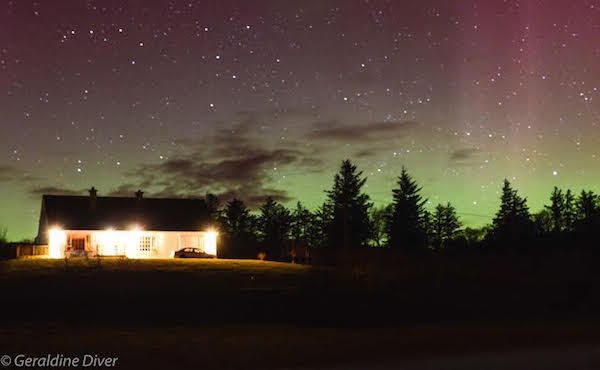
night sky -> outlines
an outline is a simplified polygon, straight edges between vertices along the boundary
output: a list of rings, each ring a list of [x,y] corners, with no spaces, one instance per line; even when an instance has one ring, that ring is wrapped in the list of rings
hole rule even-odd
[[[223,1],[52,1],[2,0],[0,19],[0,221],[12,240],[36,235],[42,193],[84,194],[93,184],[101,195],[131,196],[139,188],[151,196],[202,196],[208,191],[223,195],[224,201],[238,195],[253,207],[268,194],[290,206],[298,199],[313,209],[322,202],[342,159],[352,158],[368,178],[366,190],[377,206],[391,201],[391,190],[403,164],[417,180],[432,208],[439,202],[452,201],[465,224],[479,226],[490,222],[499,204],[499,191],[506,176],[528,200],[533,212],[546,203],[552,187],[600,190],[600,0],[362,1]]]

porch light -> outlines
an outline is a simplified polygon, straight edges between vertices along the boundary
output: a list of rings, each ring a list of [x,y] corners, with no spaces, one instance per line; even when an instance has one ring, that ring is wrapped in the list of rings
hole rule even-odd
[[[133,224],[129,229],[129,231],[124,233],[125,243],[125,255],[129,258],[139,258],[138,248],[140,241],[141,234],[143,229],[137,224]]]
[[[217,242],[218,232],[217,232],[213,230],[210,230],[204,233],[204,249],[205,253],[217,256]]]
[[[55,227],[49,230],[49,243],[48,247],[49,249],[48,253],[50,258],[62,258],[64,255],[64,248],[66,244],[67,240],[67,236],[65,231],[57,227]]]

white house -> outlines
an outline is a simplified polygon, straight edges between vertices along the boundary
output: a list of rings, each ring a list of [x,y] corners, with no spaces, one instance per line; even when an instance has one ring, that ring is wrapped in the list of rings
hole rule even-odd
[[[138,191],[135,197],[99,197],[95,188],[91,188],[89,196],[43,195],[37,242],[48,245],[49,257],[62,258],[66,256],[123,256],[131,258],[173,258],[176,251],[190,247],[196,248],[209,255],[217,256],[217,233],[211,228],[208,210],[204,199],[183,199],[143,198],[143,192]]]

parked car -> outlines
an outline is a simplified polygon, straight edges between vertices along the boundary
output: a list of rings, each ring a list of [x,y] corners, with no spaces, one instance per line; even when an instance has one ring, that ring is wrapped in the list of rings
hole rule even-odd
[[[215,258],[215,256],[206,253],[197,248],[183,248],[183,249],[176,251],[174,255],[175,258]]]

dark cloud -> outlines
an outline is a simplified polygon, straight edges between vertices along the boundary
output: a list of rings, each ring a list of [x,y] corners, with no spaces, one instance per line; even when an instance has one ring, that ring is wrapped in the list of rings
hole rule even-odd
[[[375,151],[369,149],[366,149],[358,151],[353,155],[358,158],[366,158],[375,155]]]
[[[255,118],[244,116],[238,124],[231,127],[218,130],[213,136],[193,144],[193,150],[188,154],[175,157],[162,163],[141,166],[129,174],[133,183],[139,183],[141,188],[150,192],[155,196],[174,197],[188,197],[201,196],[208,192],[219,195],[224,202],[235,197],[244,200],[249,206],[254,207],[270,196],[279,201],[286,202],[292,200],[285,191],[272,188],[268,186],[273,176],[279,174],[287,166],[294,165],[294,170],[310,171],[322,167],[322,161],[309,152],[294,148],[268,148],[258,145],[259,141],[252,138],[258,128],[258,124]],[[131,191],[133,187],[126,187],[120,190]]]
[[[140,183],[139,187],[155,196],[174,197],[188,197],[201,196],[208,192],[218,194],[225,201],[238,197],[253,207],[261,203],[268,195],[283,203],[293,199],[283,190],[275,189],[269,186],[275,176],[286,174],[285,169],[293,168],[294,172],[308,173],[323,170],[323,151],[328,151],[321,141],[342,140],[346,141],[385,140],[407,135],[411,130],[421,125],[413,121],[399,122],[376,122],[364,125],[341,126],[335,121],[321,123],[318,128],[309,134],[309,138],[318,139],[320,144],[307,146],[297,141],[290,141],[273,148],[266,147],[259,138],[265,127],[261,122],[260,113],[252,111],[239,111],[237,124],[227,126],[223,121],[219,124],[220,128],[209,137],[202,138],[197,141],[187,141],[186,146],[192,150],[187,154],[178,156],[159,164],[142,165],[130,174],[132,183]],[[357,153],[358,157],[372,156],[376,150],[366,149]],[[130,193],[136,187],[125,187],[115,193],[120,195],[123,191]]]
[[[229,202],[231,200],[236,198],[239,199],[243,199],[247,206],[254,208],[265,202],[268,197],[272,197],[275,201],[283,203],[288,202],[295,199],[289,196],[288,196],[286,192],[282,190],[276,189],[262,189],[262,194],[249,194],[245,191],[239,189],[237,190],[230,190],[226,192],[219,194],[219,197],[223,203]]]
[[[29,194],[34,197],[38,197],[44,195],[66,195],[71,196],[88,195],[90,189],[85,189],[77,190],[64,187],[54,186],[40,186],[38,187],[33,187],[29,189]],[[140,188],[130,184],[125,184],[114,189],[107,193],[103,193],[102,189],[98,189],[98,196],[108,196],[131,197],[135,196],[135,192]]]
[[[13,180],[15,175],[16,171],[13,166],[0,165],[0,182],[5,182]]]
[[[239,117],[237,123],[233,124],[222,121],[217,121],[216,124],[219,128],[214,133],[196,139],[190,138],[178,139],[177,143],[195,152],[196,156],[215,158],[232,157],[241,156],[255,151],[258,147],[252,137],[252,135],[256,135],[260,128],[259,120],[251,115],[247,115]]]
[[[157,194],[163,196],[196,196],[209,192],[222,195],[226,198],[238,197],[246,201],[251,205],[265,196],[271,195],[282,200],[289,200],[285,192],[281,191],[275,192],[271,189],[267,189],[265,185],[271,177],[270,175],[275,167],[288,165],[301,161],[301,156],[298,152],[278,149],[280,150],[265,150],[259,151],[253,150],[251,155],[212,161],[206,160],[195,154],[170,160],[160,164],[142,166],[135,173],[142,183],[152,188],[158,188]],[[267,194],[269,191],[275,194]]]
[[[0,182],[10,182],[12,181],[20,183],[30,183],[37,180],[38,178],[22,171],[12,166],[6,165],[0,165]]]
[[[298,163],[299,167],[305,169],[303,173],[318,172],[323,168],[324,162],[322,159],[310,156],[303,156]]]
[[[479,157],[482,153],[479,148],[464,148],[452,151],[449,156],[450,165],[456,167],[462,167],[477,166],[481,165],[481,161]]]
[[[335,121],[317,123],[315,129],[309,133],[308,138],[315,140],[324,140],[348,141],[359,142],[364,140],[383,139],[391,139],[405,136],[412,130],[417,128],[421,125],[414,121],[390,122],[375,122],[363,125],[347,126],[341,126]]]
[[[138,186],[131,184],[123,184],[117,188],[113,189],[107,194],[106,193],[107,196],[120,197],[133,197],[138,190],[140,190],[139,186]]]
[[[291,107],[257,110],[240,110],[233,113],[233,121],[218,120],[213,123],[218,128],[212,134],[194,138],[180,138],[173,141],[183,148],[190,148],[198,151],[210,149],[210,155],[225,156],[235,154],[241,154],[240,150],[247,150],[258,146],[255,142],[267,136],[272,136],[274,130],[280,131],[282,135],[275,135],[276,137],[285,136],[285,131],[280,128],[280,121],[284,119],[301,123],[312,122],[319,115],[319,108],[312,105],[300,105]],[[285,147],[296,146],[296,142],[289,139]]]
[[[29,189],[29,194],[35,197],[38,197],[44,195],[84,195],[87,190],[85,189],[79,190],[75,190],[61,187],[53,186],[42,186],[38,187],[34,187]]]
[[[450,153],[450,160],[453,161],[465,161],[471,159],[480,153],[480,150],[476,148],[465,148],[463,149],[454,150],[454,151]]]

